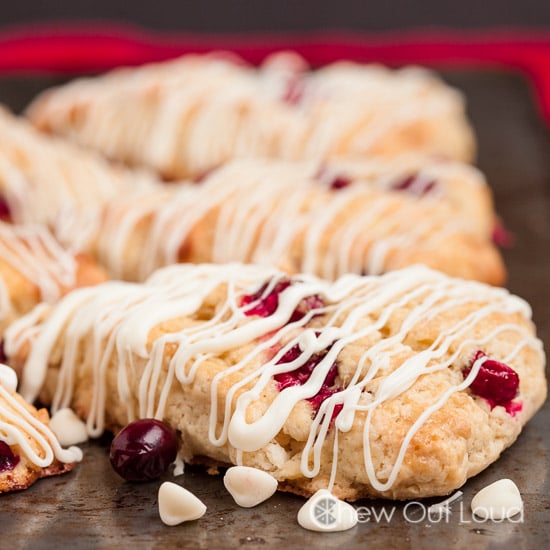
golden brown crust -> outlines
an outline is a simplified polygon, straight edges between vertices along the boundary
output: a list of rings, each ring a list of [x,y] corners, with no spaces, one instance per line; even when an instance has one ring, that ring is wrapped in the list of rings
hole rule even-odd
[[[63,295],[75,288],[78,288],[95,285],[105,281],[108,279],[105,269],[101,266],[88,254],[80,253],[75,256],[75,260],[77,264],[75,280],[74,284],[69,287],[65,287],[61,290]]]
[[[64,474],[73,470],[76,464],[72,463],[63,463],[57,460],[49,466],[45,468],[38,468],[24,458],[22,458],[14,470],[0,473],[0,494],[10,492],[25,490],[31,486],[40,479]]]

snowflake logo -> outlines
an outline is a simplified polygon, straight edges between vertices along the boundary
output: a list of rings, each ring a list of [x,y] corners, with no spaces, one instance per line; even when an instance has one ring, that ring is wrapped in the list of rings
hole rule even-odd
[[[319,500],[315,505],[313,509],[313,519],[321,526],[325,527],[329,527],[333,525],[337,520],[336,513],[336,507],[337,503],[335,499],[326,497]]]

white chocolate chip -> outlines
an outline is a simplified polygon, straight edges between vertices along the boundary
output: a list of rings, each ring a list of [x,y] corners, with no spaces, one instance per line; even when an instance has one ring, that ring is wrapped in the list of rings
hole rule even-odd
[[[224,485],[235,501],[240,506],[248,508],[253,507],[268,499],[276,492],[278,483],[276,479],[268,473],[252,467],[242,466],[235,466],[228,469],[224,477]]]
[[[336,498],[327,489],[321,489],[314,494],[300,509],[298,513],[297,520],[300,526],[311,531],[326,532],[332,532],[348,530],[356,525],[358,521],[357,511],[348,503]]]
[[[54,433],[62,446],[70,446],[82,443],[88,440],[88,435],[85,423],[69,408],[64,408],[56,412],[52,417],[49,424],[51,429]]]
[[[206,506],[202,501],[189,491],[176,483],[170,482],[164,482],[160,487],[158,493],[158,498],[159,514],[161,519],[166,525],[173,526],[184,522],[198,519],[204,515],[206,511]]]
[[[523,502],[518,488],[512,480],[508,479],[501,479],[487,486],[477,493],[472,500],[471,505],[472,512],[477,516],[486,519],[498,520],[507,519],[523,512]]]
[[[0,363],[0,383],[7,391],[11,392],[15,392],[17,387],[18,380],[15,371],[10,367],[4,364]]]

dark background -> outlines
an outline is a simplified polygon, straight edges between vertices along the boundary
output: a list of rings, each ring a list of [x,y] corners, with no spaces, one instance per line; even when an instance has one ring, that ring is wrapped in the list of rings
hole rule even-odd
[[[333,29],[363,31],[382,31],[432,27],[469,28],[490,27],[550,27],[550,0],[544,0],[373,0],[216,0],[173,0],[61,0],[57,1],[35,0],[3,0],[0,5],[0,28],[32,22],[46,23],[51,20],[111,20],[135,24],[161,30],[204,32],[292,31]]]

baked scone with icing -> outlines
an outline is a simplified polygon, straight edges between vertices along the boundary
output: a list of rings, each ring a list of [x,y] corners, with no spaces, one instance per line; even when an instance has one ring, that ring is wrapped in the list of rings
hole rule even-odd
[[[307,271],[331,278],[345,272],[379,273],[421,261],[455,275],[502,285],[505,273],[500,256],[490,241],[495,219],[490,193],[481,173],[460,163],[438,161],[415,153],[388,160],[377,159],[323,163],[312,161],[236,160],[204,177],[200,185],[190,187],[189,181],[169,189],[151,175],[111,166],[101,158],[55,138],[45,137],[24,121],[0,109],[0,216],[19,224],[46,223],[54,227],[56,236],[73,251],[92,252],[117,277],[141,281],[157,267],[180,261],[202,262],[247,261],[278,265],[293,272]]]
[[[459,163],[436,161],[417,155],[411,155],[391,161],[336,161],[322,165],[311,161],[293,162],[276,160],[242,159],[235,160],[212,172],[197,185],[166,185],[114,198],[97,215],[84,216],[77,210],[73,220],[66,216],[57,234],[61,241],[73,249],[77,245],[90,252],[117,278],[142,281],[157,268],[177,262],[216,263],[235,261],[277,266],[292,273],[307,272],[331,279],[348,272],[377,274],[420,262],[455,276],[501,285],[506,277],[503,262],[491,239],[495,218],[490,191],[482,175],[475,168]],[[95,218],[95,229],[86,221]]]
[[[117,70],[100,77],[79,79],[41,94],[28,109],[28,115],[38,128],[55,133],[102,152],[108,157],[132,165],[149,166],[170,180],[200,175],[235,157],[273,157],[287,159],[319,159],[397,154],[414,151],[470,162],[474,153],[473,133],[466,119],[463,96],[433,74],[416,67],[393,70],[380,66],[341,62],[310,72],[304,60],[289,52],[270,57],[259,69],[246,65],[233,55],[189,55],[167,62]]]
[[[545,360],[541,342],[536,338],[529,305],[502,288],[452,278],[420,265],[378,276],[347,275],[332,283],[307,275],[290,276],[273,269],[232,263],[228,265],[174,265],[158,271],[144,284],[113,282],[74,291],[48,310],[33,313],[12,324],[6,335],[6,353],[22,374],[22,395],[31,400],[38,396],[56,409],[71,406],[86,420],[89,434],[97,437],[105,428],[116,429],[137,418],[159,418],[174,427],[181,436],[181,454],[186,461],[252,466],[270,473],[279,481],[279,488],[308,496],[324,488],[341,498],[383,497],[404,499],[448,494],[494,461],[518,436],[522,427],[542,405],[546,395]]]
[[[38,410],[27,402],[16,392],[17,378],[15,372],[5,365],[0,364],[0,494],[27,488],[40,478],[61,474],[72,470],[77,462],[82,459],[82,452],[76,447],[63,449],[55,435],[48,426],[49,415],[46,409]]]
[[[82,212],[84,208],[103,203],[120,194],[126,193],[133,189],[149,185],[149,176],[137,171],[130,173],[105,161],[100,155],[87,151],[53,136],[44,136],[22,117],[16,117],[0,106],[0,219],[20,224],[54,224],[65,210],[77,208]]]
[[[0,222],[0,333],[11,321],[29,311],[40,302],[54,302],[68,291],[76,287],[91,285],[105,281],[107,277],[105,271],[88,256],[84,254],[73,254],[65,251],[46,227],[37,225],[17,226]]]

